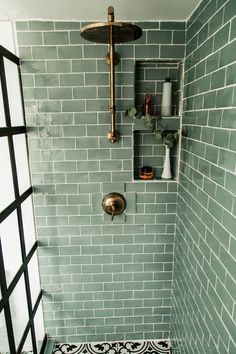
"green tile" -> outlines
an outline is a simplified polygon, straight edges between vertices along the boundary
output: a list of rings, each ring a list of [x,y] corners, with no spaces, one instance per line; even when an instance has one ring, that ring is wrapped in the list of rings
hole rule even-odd
[[[233,91],[231,87],[230,87],[228,88],[227,88],[217,91],[217,97],[216,106],[219,107],[227,107],[232,106],[233,98]]]
[[[55,46],[51,46],[43,47],[45,46],[38,47],[36,46],[32,48],[32,53],[33,59],[56,59],[57,57],[57,49]]]
[[[77,59],[82,58],[82,46],[59,46],[58,49],[58,58],[61,59]]]
[[[78,99],[76,98],[80,99],[84,98],[87,99],[92,98],[96,98],[97,94],[97,91],[95,87],[75,87],[73,90],[73,98]]]
[[[43,40],[42,33],[38,32],[18,32],[17,35],[18,44],[21,45],[41,45],[43,44]]]
[[[186,36],[185,31],[174,31],[173,34],[173,44],[185,44],[185,40]]]
[[[222,69],[215,72],[211,75],[211,89],[214,89],[223,87],[225,82],[225,68]]]
[[[21,60],[28,59],[32,59],[32,52],[31,47],[27,47],[29,46],[25,47],[21,46],[19,48],[19,56]]]
[[[26,21],[16,21],[15,26],[16,24],[16,30],[19,31],[24,30],[28,30],[28,22]]]
[[[218,165],[226,170],[233,172],[235,171],[235,167],[236,159],[235,153],[225,150],[221,149],[219,151],[219,158]]]
[[[40,99],[47,99],[48,97],[48,93],[46,88],[24,88],[23,92],[24,96],[24,99],[28,100],[35,99],[35,100]]]
[[[215,33],[222,25],[223,17],[223,9],[222,9],[219,11],[210,19],[209,24],[209,35],[211,35]]]
[[[233,42],[227,45],[221,49],[220,54],[220,66],[224,66],[233,63],[235,59],[233,53],[235,52],[236,48],[236,43],[234,40]]]
[[[186,23],[184,22],[186,21],[161,21],[160,23],[160,27],[161,29],[174,30],[185,30]]]
[[[136,45],[135,48],[135,58],[139,59],[140,58],[146,59],[149,58],[158,58],[160,57],[159,50],[159,46],[155,45]]]
[[[228,109],[223,110],[222,123],[222,127],[225,128],[231,128],[235,129],[236,128],[236,124],[235,115],[236,109],[232,108]]]
[[[70,44],[88,44],[88,42],[83,38],[82,37],[80,31],[70,31]]]
[[[213,71],[219,68],[219,64],[220,52],[218,52],[218,51],[214,53],[209,56],[206,60],[206,73],[212,72]],[[224,66],[225,65],[220,65],[220,66]],[[223,53],[222,56],[223,58]],[[221,61],[223,60],[222,58]]]
[[[57,45],[68,44],[69,42],[68,32],[63,32],[57,31],[55,32],[44,32],[43,34],[44,40],[44,44],[47,45]]]
[[[84,78],[82,74],[61,74],[60,77],[60,85],[63,86],[83,86],[84,84]]]
[[[71,72],[71,64],[69,61],[65,60],[49,60],[51,61],[46,61],[47,72],[50,73],[64,73]]]
[[[55,24],[55,29],[58,30],[67,30],[80,29],[81,27],[81,23],[77,21],[56,21]]]
[[[229,131],[226,130],[216,129],[215,128],[214,133],[213,144],[217,146],[223,147],[224,148],[228,148],[229,144]]]
[[[99,58],[105,58],[106,54],[107,54],[107,50],[105,46],[103,45],[98,45],[94,44],[96,45],[86,45],[84,48],[84,58],[94,58],[98,59]]]
[[[49,99],[72,99],[72,88],[62,87],[64,88],[50,88],[48,89]]]
[[[34,21],[29,21],[29,30],[53,30],[54,28],[54,23],[51,21],[42,21],[32,20]]]
[[[160,52],[160,57],[163,58],[180,58],[180,59],[184,57],[185,47],[184,45],[166,45],[161,45]]]
[[[36,61],[27,60],[23,61],[21,65],[22,65],[21,69],[23,73],[46,73],[46,68],[45,61]]]
[[[63,101],[62,102],[62,112],[81,112],[85,111],[85,101],[83,100],[65,100]]]
[[[72,60],[72,71],[75,72],[83,72],[81,73],[88,72],[96,72],[96,60],[85,60],[82,59],[78,60]]]
[[[58,86],[59,84],[59,79],[58,75],[54,74],[43,74],[39,75],[36,75],[35,78],[35,85],[38,86]]]
[[[233,0],[231,0],[225,5],[224,18],[224,23],[231,19],[232,19],[233,15],[234,17],[235,11],[235,4]]]
[[[157,44],[171,44],[172,40],[172,32],[170,31],[165,31],[161,30],[155,31],[151,30],[153,31],[148,31],[147,41],[148,45],[149,43],[152,44],[156,43]]]

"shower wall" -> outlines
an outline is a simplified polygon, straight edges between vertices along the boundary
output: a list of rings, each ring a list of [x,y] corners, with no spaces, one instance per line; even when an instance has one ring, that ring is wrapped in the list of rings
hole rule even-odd
[[[178,190],[177,229],[176,234],[172,323],[171,337],[175,339],[174,344],[177,353],[236,353],[236,309],[235,305],[236,287],[235,281],[236,233],[236,205],[235,201],[236,189],[236,85],[236,39],[236,4],[234,0],[226,1],[203,1],[191,17],[187,24],[187,37],[185,71],[185,111],[183,122],[186,135],[183,141],[181,156],[180,180]]]
[[[144,29],[143,37],[134,43],[115,46],[121,58],[116,70],[117,122],[121,137],[119,142],[112,144],[106,138],[110,123],[109,108],[109,68],[104,59],[108,49],[106,45],[85,42],[80,36],[80,22],[21,21],[16,23],[18,44],[22,65],[24,94],[29,132],[29,147],[32,178],[35,191],[34,197],[37,233],[40,244],[40,271],[43,291],[46,332],[60,341],[69,343],[129,339],[152,339],[169,337],[174,238],[176,211],[177,182],[132,181],[132,157],[132,118],[125,117],[124,110],[134,102],[134,80],[135,60],[162,59],[183,60],[185,48],[185,22],[143,22],[138,24]],[[123,193],[128,201],[126,214],[114,218],[114,223],[102,212],[101,203],[103,195],[113,191]]]

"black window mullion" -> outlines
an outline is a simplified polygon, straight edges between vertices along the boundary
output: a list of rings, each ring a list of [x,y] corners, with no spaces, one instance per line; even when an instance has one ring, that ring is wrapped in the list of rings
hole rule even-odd
[[[20,238],[21,248],[23,263],[24,264],[26,264],[27,260],[27,258],[25,246],[24,233],[23,227],[22,212],[21,207],[20,205],[17,209],[18,222]],[[29,279],[28,267],[26,267],[24,273],[26,291],[27,303],[29,319],[32,318],[32,310],[33,312],[32,306],[31,293]],[[35,341],[35,333],[34,324],[32,320],[31,329],[33,347],[33,351],[35,354],[37,353],[37,349]]]
[[[34,318],[35,312],[32,306],[31,293],[30,288],[28,267],[25,243],[24,234],[22,212],[21,206],[22,202],[19,190],[16,161],[14,147],[13,135],[18,133],[23,133],[25,128],[19,130],[20,127],[11,127],[11,120],[7,88],[6,76],[4,62],[3,58],[4,56],[18,66],[20,90],[21,90],[21,97],[23,117],[25,124],[25,114],[23,100],[21,76],[20,77],[19,59],[13,54],[9,52],[0,45],[0,75],[4,109],[5,113],[6,127],[1,129],[0,134],[6,134],[8,141],[10,160],[12,173],[12,177],[15,197],[15,201],[0,214],[0,223],[2,216],[6,216],[7,212],[16,210],[20,240],[22,260],[27,302],[29,321],[25,330],[18,349],[17,350],[17,354],[22,349],[29,330],[31,330],[33,348],[33,352],[37,354],[36,336],[35,335]],[[3,279],[2,289],[3,298],[8,299],[8,301],[4,302],[4,308],[6,319],[7,332],[11,346],[10,350],[11,354],[15,354],[16,352],[13,328],[9,302],[9,297],[5,275],[4,263],[2,260],[2,265],[0,268],[0,272]],[[14,204],[15,209],[11,209]],[[41,297],[37,300],[40,301]],[[1,252],[0,256],[2,256]]]
[[[6,78],[5,71],[5,67],[4,63],[3,56],[0,56],[0,74],[1,80],[2,96],[4,108],[5,114],[6,125],[7,127],[11,127],[11,123],[10,114],[8,97],[7,90]]]
[[[1,312],[7,302],[8,302],[11,295],[20,278],[24,272],[30,261],[32,257],[36,251],[38,246],[38,241],[36,241],[29,252],[28,256],[27,254],[27,259],[25,264],[22,264],[12,281],[7,289],[7,293],[5,294],[4,298],[1,299],[0,304],[0,312]]]
[[[8,341],[10,352],[10,353],[15,354],[16,352],[15,342],[13,328],[11,313],[9,304],[8,300],[4,307],[5,321],[7,331]],[[0,240],[0,281],[1,293],[4,300],[7,296],[7,285],[5,273],[5,269],[3,259],[3,254],[2,250],[1,239]]]
[[[31,328],[31,333],[32,331],[32,329],[34,317],[36,313],[40,302],[42,298],[43,292],[42,290],[41,290],[36,301],[34,308],[33,308],[31,317],[30,317],[27,325],[24,332],[20,343],[17,350],[17,354],[21,354],[22,350],[23,347],[29,331]],[[37,352],[36,338],[34,342],[33,353],[36,354]]]

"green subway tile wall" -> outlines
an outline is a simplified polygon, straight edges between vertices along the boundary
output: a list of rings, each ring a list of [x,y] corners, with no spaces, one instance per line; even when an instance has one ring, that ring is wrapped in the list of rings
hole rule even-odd
[[[138,23],[143,29],[143,37],[137,42],[115,46],[122,59],[116,68],[117,98],[117,125],[122,137],[116,144],[111,144],[106,137],[110,124],[109,107],[109,68],[104,60],[108,49],[106,45],[92,44],[83,40],[80,36],[79,30],[82,24],[77,22],[21,21],[16,23],[17,35],[22,67],[25,103],[29,130],[29,147],[32,178],[35,191],[34,197],[37,233],[40,244],[40,269],[44,298],[44,310],[47,333],[62,342],[109,341],[131,339],[169,338],[171,302],[174,236],[176,219],[177,182],[132,181],[133,165],[132,119],[125,117],[124,111],[134,100],[135,61],[141,59],[168,59],[183,60],[185,48],[185,22],[144,22]],[[103,195],[113,191],[123,193],[127,200],[126,214],[114,218],[114,223],[102,212],[101,203]]]
[[[185,69],[185,111],[183,119],[183,125],[186,132],[182,145],[177,207],[177,221],[174,260],[173,307],[171,314],[171,335],[176,353],[196,354],[211,353],[236,353],[236,312],[235,299],[236,295],[235,270],[236,251],[235,247],[236,225],[235,199],[236,189],[236,167],[235,140],[236,118],[235,98],[236,68],[235,64],[236,56],[235,23],[236,9],[236,0],[203,0],[187,23],[187,35]]]

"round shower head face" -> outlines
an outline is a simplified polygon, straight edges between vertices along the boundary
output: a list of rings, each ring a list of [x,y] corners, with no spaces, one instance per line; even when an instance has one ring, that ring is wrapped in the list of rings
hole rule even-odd
[[[92,42],[99,43],[104,43],[109,44],[110,27],[112,26],[113,35],[112,33],[114,43],[123,43],[136,40],[142,36],[142,29],[137,26],[130,23],[116,22],[102,22],[90,24],[86,26],[81,29],[81,36],[85,39]]]

